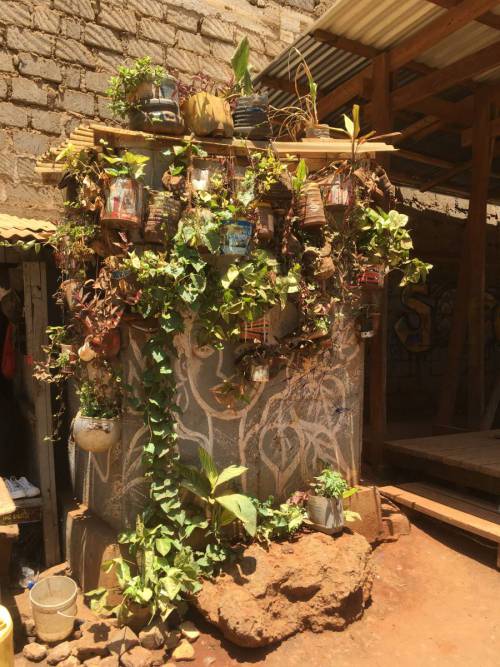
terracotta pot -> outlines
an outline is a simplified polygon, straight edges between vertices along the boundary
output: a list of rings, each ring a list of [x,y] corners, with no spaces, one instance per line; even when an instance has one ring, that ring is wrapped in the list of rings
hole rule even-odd
[[[141,83],[128,100],[138,103],[139,108],[132,110],[129,114],[129,123],[132,130],[178,135],[184,132],[184,123],[180,113],[177,80],[167,74],[159,86],[147,81]]]
[[[313,227],[320,227],[324,225],[326,221],[322,198],[320,188],[318,184],[314,182],[310,182],[305,184],[302,190],[300,198],[300,206],[302,218],[302,228]]]
[[[233,135],[233,123],[230,106],[226,100],[206,92],[199,92],[188,98],[183,107],[186,124],[189,130],[198,136],[214,136],[231,138]]]
[[[242,322],[240,325],[240,340],[247,342],[264,343],[268,340],[270,329],[270,323],[268,315],[264,315],[264,316],[252,322]]]
[[[136,229],[141,227],[144,210],[144,186],[142,182],[134,179],[123,177],[110,179],[106,193],[105,205],[101,211],[101,221],[108,223],[111,227],[119,229]]]
[[[272,239],[274,235],[275,225],[275,216],[271,204],[264,202],[258,203],[257,209],[259,218],[258,221],[256,231],[258,238],[262,240],[268,241]]]
[[[311,495],[308,500],[307,507],[309,518],[315,528],[321,532],[331,535],[341,533],[344,527],[344,518],[343,503],[342,499],[326,498],[321,496]]]
[[[100,453],[108,450],[119,441],[121,434],[121,420],[117,418],[110,419],[87,417],[78,412],[74,419],[72,431],[74,440],[78,447],[86,451],[94,453]]]
[[[242,256],[247,253],[250,242],[253,232],[253,223],[247,220],[236,220],[222,224],[222,253],[225,255],[233,255]]]
[[[306,139],[321,140],[328,140],[331,138],[330,133],[330,129],[329,125],[325,124],[314,125],[306,126],[305,133]]]

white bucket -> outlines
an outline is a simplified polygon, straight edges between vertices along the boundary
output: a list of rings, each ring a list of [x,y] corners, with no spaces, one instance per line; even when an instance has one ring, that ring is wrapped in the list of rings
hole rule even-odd
[[[61,641],[67,638],[72,632],[77,609],[76,601],[77,595],[77,585],[71,578],[64,576],[50,576],[39,581],[30,591],[30,598],[37,636],[43,641],[48,642]]]

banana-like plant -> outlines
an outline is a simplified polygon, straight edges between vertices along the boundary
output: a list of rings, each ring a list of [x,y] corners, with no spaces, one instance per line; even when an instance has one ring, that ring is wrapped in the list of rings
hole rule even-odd
[[[250,499],[246,495],[224,488],[227,482],[239,477],[247,471],[247,467],[232,465],[219,472],[212,458],[205,449],[200,448],[198,453],[201,467],[180,465],[179,469],[182,476],[181,486],[195,495],[202,503],[213,533],[218,537],[221,529],[234,521],[239,520],[251,537],[255,536],[257,516],[256,510]]]

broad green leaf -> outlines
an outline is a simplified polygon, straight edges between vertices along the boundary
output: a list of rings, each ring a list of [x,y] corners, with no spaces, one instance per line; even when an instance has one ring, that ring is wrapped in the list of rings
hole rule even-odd
[[[242,466],[231,465],[220,472],[218,476],[215,484],[213,488],[215,490],[219,486],[231,480],[240,476],[245,473],[248,469],[246,467]]]
[[[234,74],[236,82],[241,82],[248,70],[250,47],[248,39],[246,35],[241,41],[235,51],[231,59],[231,64]]]
[[[160,538],[155,541],[155,545],[157,550],[162,556],[166,556],[169,552],[171,548],[172,544],[172,541],[167,537],[163,538]]]
[[[207,451],[202,447],[200,447],[198,453],[199,458],[201,466],[208,480],[213,492],[218,476],[218,472],[213,459]]]
[[[233,514],[241,521],[245,529],[251,536],[255,536],[257,516],[256,509],[249,498],[242,494],[235,493],[217,497],[216,502]]]

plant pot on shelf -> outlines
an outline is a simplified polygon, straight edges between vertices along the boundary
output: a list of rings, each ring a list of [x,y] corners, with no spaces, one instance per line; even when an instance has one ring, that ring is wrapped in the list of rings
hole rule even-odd
[[[234,126],[234,136],[253,139],[269,139],[272,135],[272,129],[269,120],[268,110],[269,104],[267,95],[253,95],[240,97],[236,100],[236,106],[232,114]]]
[[[106,223],[113,228],[128,230],[140,228],[143,219],[145,195],[144,184],[140,181],[126,177],[118,177],[110,179],[106,190],[105,205],[101,212],[101,221]]]
[[[192,132],[198,136],[214,136],[231,138],[233,135],[233,124],[230,107],[227,101],[222,98],[206,92],[199,92],[189,97],[183,105],[183,110],[187,127]]]
[[[309,182],[304,185],[301,192],[299,205],[302,218],[301,228],[316,228],[325,225],[326,221],[321,191],[319,185],[315,182]]]
[[[330,126],[326,124],[318,124],[316,125],[310,125],[305,127],[305,140],[328,140],[331,138],[330,133]]]
[[[307,508],[309,518],[315,529],[321,532],[331,535],[341,533],[344,527],[344,516],[343,503],[342,499],[328,498],[322,496],[310,495],[308,499]]]
[[[180,112],[177,80],[167,74],[159,85],[149,82],[142,82],[129,98],[129,102],[135,102],[138,107],[129,112],[129,123],[132,130],[178,135],[184,132],[184,122]]]
[[[274,237],[275,225],[275,215],[271,204],[267,202],[260,202],[257,204],[258,220],[256,230],[257,236],[260,240],[269,241]]]
[[[182,206],[181,202],[164,192],[151,192],[150,196],[147,220],[144,229],[144,238],[147,243],[164,243],[173,237],[177,230],[177,225],[181,216]]]
[[[247,220],[236,220],[227,222],[222,225],[222,254],[230,256],[243,256],[247,254],[248,249],[253,232],[253,223]]]
[[[260,318],[251,322],[242,322],[240,325],[240,340],[245,342],[258,343],[265,343],[268,341],[270,330],[270,320],[268,315],[265,315]]]
[[[94,453],[99,453],[107,451],[120,440],[121,432],[121,421],[119,417],[111,418],[101,418],[87,417],[78,412],[74,419],[72,429],[73,437],[77,446],[86,451]]]

